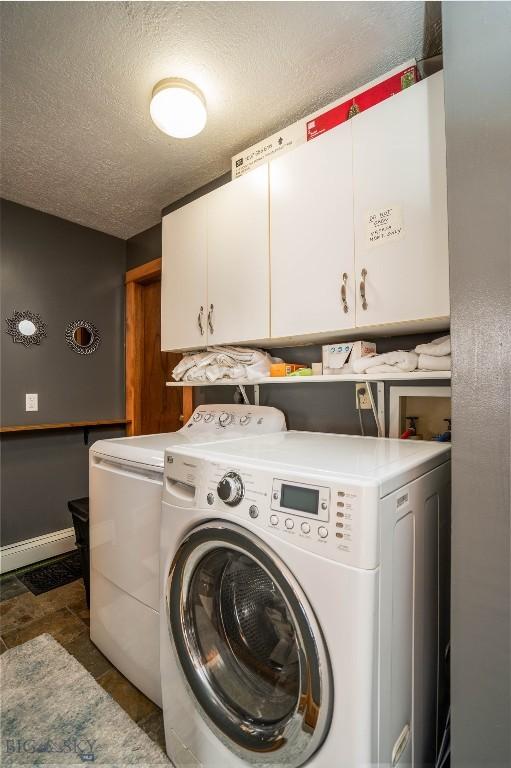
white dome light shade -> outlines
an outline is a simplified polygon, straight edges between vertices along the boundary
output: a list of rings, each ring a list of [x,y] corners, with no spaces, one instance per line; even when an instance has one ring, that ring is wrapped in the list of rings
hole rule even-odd
[[[151,118],[161,131],[175,138],[188,138],[196,135],[202,131],[206,124],[207,114],[205,101],[201,91],[188,81],[176,78],[170,78],[161,81],[154,87],[150,107]]]

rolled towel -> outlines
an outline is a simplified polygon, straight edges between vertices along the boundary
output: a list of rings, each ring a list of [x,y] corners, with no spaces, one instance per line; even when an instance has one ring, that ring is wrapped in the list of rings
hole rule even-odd
[[[414,351],[405,351],[399,350],[371,356],[365,356],[353,362],[353,372],[358,373],[370,372],[374,368],[379,368],[386,365],[384,371],[379,370],[374,372],[388,372],[387,365],[391,371],[411,372],[417,368],[418,356]]]
[[[450,335],[449,335],[433,340],[432,342],[416,346],[415,351],[418,354],[423,354],[433,356],[445,356],[451,354],[451,344]]]
[[[451,355],[440,356],[442,357],[420,353],[418,363],[418,369],[426,371],[451,371]]]

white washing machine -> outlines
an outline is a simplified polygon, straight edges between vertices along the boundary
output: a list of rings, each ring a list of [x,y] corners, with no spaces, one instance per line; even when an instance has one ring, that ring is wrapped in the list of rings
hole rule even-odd
[[[239,405],[209,405],[196,408],[189,422],[177,432],[97,441],[90,449],[89,495],[90,499],[91,640],[129,680],[161,707],[159,651],[159,580],[160,520],[163,477],[164,451],[170,445],[187,446],[194,443],[220,440],[243,435],[257,434],[286,429],[283,413],[274,408]]]
[[[323,768],[361,768],[365,766],[424,766],[434,764],[437,741],[438,680],[448,629],[442,583],[447,574],[450,486],[450,451],[445,444],[324,434],[290,432],[167,451],[162,511],[161,564],[162,592],[160,653],[167,752],[176,767],[237,768],[252,765]]]

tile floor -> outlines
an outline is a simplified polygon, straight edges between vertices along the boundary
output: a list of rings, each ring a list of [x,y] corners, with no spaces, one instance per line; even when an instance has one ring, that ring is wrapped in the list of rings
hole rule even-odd
[[[25,642],[43,633],[49,633],[90,672],[97,681],[119,704],[136,723],[165,751],[163,720],[161,710],[137,689],[102,655],[89,639],[89,612],[86,605],[83,581],[79,580],[37,596],[33,595],[14,575],[7,575],[0,582],[0,652]]]

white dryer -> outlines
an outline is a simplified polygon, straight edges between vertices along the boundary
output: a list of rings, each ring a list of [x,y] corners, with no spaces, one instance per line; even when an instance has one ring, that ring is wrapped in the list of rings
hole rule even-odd
[[[167,751],[176,767],[235,768],[252,765],[323,768],[348,768],[432,765],[437,747],[437,698],[440,656],[447,642],[442,582],[447,576],[449,515],[450,452],[445,444],[324,434],[291,432],[167,451],[162,511],[161,564],[162,593],[160,646],[163,702]]]
[[[89,495],[90,499],[91,640],[127,678],[157,704],[161,706],[159,651],[159,581],[160,519],[164,456],[165,449],[171,445],[187,446],[198,442],[217,441],[233,437],[281,430],[286,428],[283,413],[274,408],[239,405],[209,405],[196,408],[189,422],[177,432],[97,441],[90,449]]]

